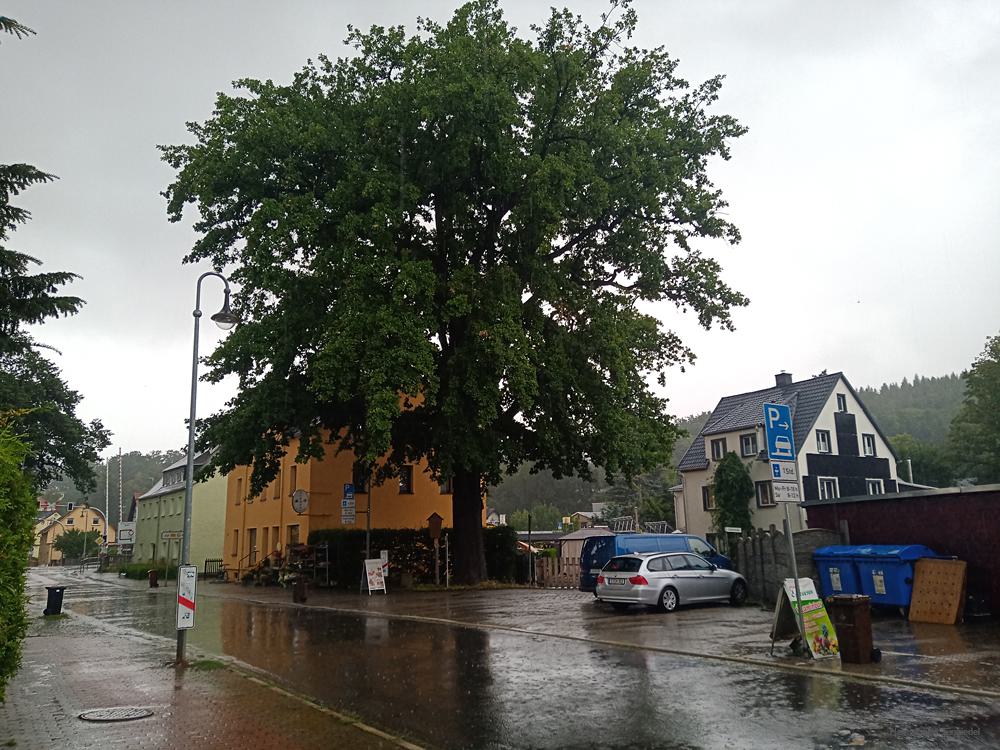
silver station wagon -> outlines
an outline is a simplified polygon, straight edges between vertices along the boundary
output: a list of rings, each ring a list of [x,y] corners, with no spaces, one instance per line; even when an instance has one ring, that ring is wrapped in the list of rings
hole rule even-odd
[[[678,605],[702,602],[728,602],[736,606],[745,602],[747,595],[747,583],[739,573],[718,567],[697,555],[689,553],[643,553],[614,557],[605,565],[597,579],[595,595],[599,601],[611,603],[615,609],[624,609],[633,603],[660,608],[668,612],[675,610]]]

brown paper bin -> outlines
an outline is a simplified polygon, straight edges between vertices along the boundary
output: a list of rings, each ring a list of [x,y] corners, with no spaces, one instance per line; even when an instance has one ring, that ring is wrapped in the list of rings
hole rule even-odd
[[[864,664],[880,660],[881,653],[873,649],[870,601],[869,596],[841,594],[832,596],[826,599],[826,607],[837,634],[840,651],[841,661],[845,663]]]

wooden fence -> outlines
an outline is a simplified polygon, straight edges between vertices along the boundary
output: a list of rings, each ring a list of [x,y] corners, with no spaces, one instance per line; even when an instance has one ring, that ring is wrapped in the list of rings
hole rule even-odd
[[[544,557],[540,557],[535,559],[535,579],[537,585],[547,588],[578,588],[580,584],[580,558]]]

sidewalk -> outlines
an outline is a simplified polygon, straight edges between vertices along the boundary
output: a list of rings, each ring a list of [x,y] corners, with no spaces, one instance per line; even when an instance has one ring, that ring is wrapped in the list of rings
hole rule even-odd
[[[0,705],[0,746],[44,750],[55,747],[78,748],[212,748],[240,750],[274,747],[289,750],[324,747],[343,747],[370,750],[415,746],[401,742],[293,695],[249,673],[234,670],[222,662],[191,656],[192,668],[180,671],[167,664],[174,657],[174,645],[161,638],[119,633],[73,614],[59,619],[38,617],[39,607],[33,605],[31,628],[24,644],[22,668],[8,687],[6,703]],[[88,722],[77,717],[84,711],[114,707],[143,707],[154,711],[152,717],[120,722]]]

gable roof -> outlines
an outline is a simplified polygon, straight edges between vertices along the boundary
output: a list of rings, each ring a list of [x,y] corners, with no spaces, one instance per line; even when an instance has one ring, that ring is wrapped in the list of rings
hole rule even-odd
[[[843,376],[840,371],[785,385],[725,397],[721,399],[700,433],[696,437],[678,465],[680,471],[706,469],[708,465],[703,438],[710,435],[754,428],[763,423],[763,403],[788,404],[791,408],[796,449],[801,447],[834,389]],[[852,387],[852,392],[870,419],[875,423]]]

